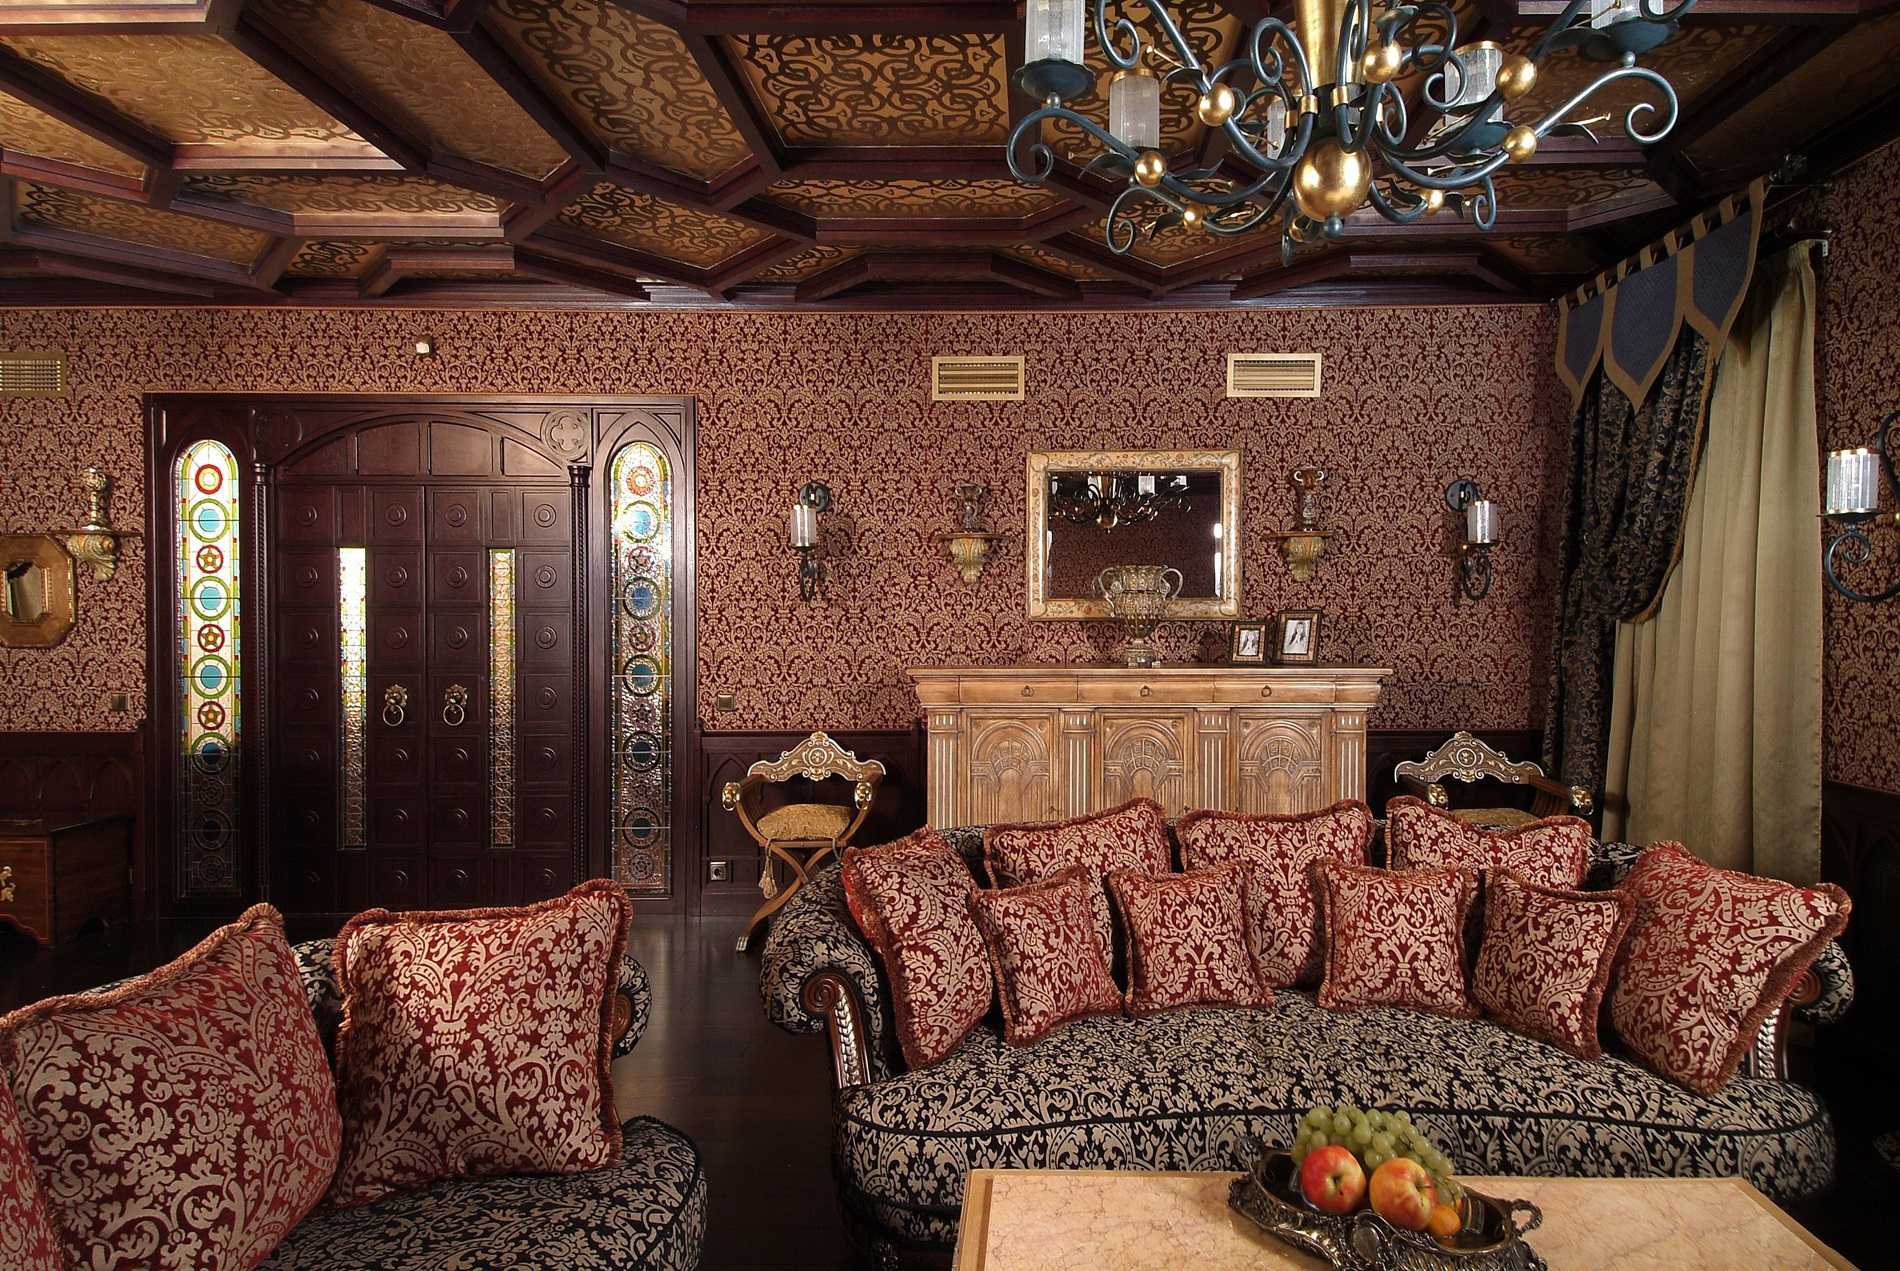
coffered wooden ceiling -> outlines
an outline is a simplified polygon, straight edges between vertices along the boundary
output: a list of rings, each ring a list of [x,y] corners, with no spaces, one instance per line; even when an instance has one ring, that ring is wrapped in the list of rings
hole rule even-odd
[[[1340,242],[1309,247],[1284,265],[1273,232],[1228,239],[1172,228],[1117,256],[1101,240],[1113,187],[1078,167],[1090,156],[1071,129],[1046,134],[1062,161],[1047,188],[1014,182],[1002,157],[1011,122],[1029,108],[1007,79],[1021,59],[1021,5],[997,0],[807,4],[712,0],[0,0],[0,303],[148,301],[333,304],[1095,305],[1509,300],[1554,295],[1763,172],[1825,175],[1900,130],[1900,11],[1895,0],[1702,0],[1679,36],[1648,59],[1681,93],[1682,122],[1659,146],[1641,147],[1622,130],[1634,93],[1600,98],[1599,144],[1555,138],[1499,176],[1500,225],[1486,235],[1448,213],[1407,229],[1357,214]],[[1561,4],[1553,0],[1456,0],[1464,37],[1526,48]],[[1185,33],[1213,62],[1233,56],[1249,24],[1276,6],[1256,0],[1177,0]],[[1170,90],[1163,111],[1167,149],[1206,165],[1223,161],[1223,141],[1193,119],[1191,93]],[[1600,68],[1568,55],[1549,61],[1527,104],[1559,104]],[[1106,76],[1078,108],[1104,114]]]

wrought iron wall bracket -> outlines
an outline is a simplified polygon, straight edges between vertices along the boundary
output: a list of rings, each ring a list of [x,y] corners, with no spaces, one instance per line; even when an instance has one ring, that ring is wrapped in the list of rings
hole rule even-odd
[[[1868,564],[1874,556],[1874,544],[1866,529],[1884,524],[1900,528],[1900,481],[1891,447],[1896,421],[1900,421],[1900,410],[1888,415],[1881,424],[1874,447],[1888,495],[1896,506],[1894,511],[1831,514],[1828,518],[1845,526],[1827,546],[1824,556],[1824,570],[1828,583],[1840,594],[1853,602],[1880,603],[1900,598],[1900,580],[1880,591],[1864,592],[1843,579],[1841,567],[1852,569]]]

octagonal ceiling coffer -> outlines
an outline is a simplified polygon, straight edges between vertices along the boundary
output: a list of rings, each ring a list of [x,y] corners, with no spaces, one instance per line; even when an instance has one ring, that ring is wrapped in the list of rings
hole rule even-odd
[[[1025,372],[1023,355],[983,357],[955,357],[937,356],[932,358],[932,401],[1019,401],[1025,398]]]

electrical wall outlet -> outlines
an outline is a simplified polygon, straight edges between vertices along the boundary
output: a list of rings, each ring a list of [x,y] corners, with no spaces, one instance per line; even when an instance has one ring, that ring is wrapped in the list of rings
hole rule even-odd
[[[736,709],[736,694],[729,692],[716,694],[714,701],[714,710],[722,712]]]
[[[709,880],[716,883],[721,882],[729,882],[731,878],[731,866],[729,861],[721,860],[709,861]]]
[[[129,709],[129,702],[128,695],[121,692],[110,694],[108,701],[108,708],[109,712],[117,714],[127,713]]]

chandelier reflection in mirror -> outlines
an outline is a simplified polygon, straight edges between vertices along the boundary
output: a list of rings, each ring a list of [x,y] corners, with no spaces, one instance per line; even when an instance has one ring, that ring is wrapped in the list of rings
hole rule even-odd
[[[1052,477],[1049,504],[1052,514],[1077,525],[1093,525],[1106,530],[1148,522],[1185,507],[1190,483],[1185,473],[1061,473]]]
[[[1457,16],[1449,4],[1362,0],[1296,0],[1294,25],[1264,17],[1244,36],[1238,57],[1210,70],[1203,67],[1164,0],[1146,3],[1160,38],[1150,43],[1128,15],[1109,20],[1106,0],[1027,0],[1025,62],[1015,83],[1043,106],[1022,116],[1009,137],[1006,160],[1017,179],[1040,185],[1054,172],[1056,155],[1044,139],[1044,124],[1065,121],[1103,147],[1084,167],[1128,182],[1110,208],[1104,236],[1113,252],[1127,253],[1144,227],[1150,236],[1177,226],[1236,236],[1281,216],[1282,260],[1290,261],[1295,243],[1340,236],[1348,219],[1368,204],[1388,221],[1405,224],[1448,207],[1484,230],[1494,227],[1499,209],[1493,177],[1506,163],[1526,161],[1546,136],[1595,136],[1574,116],[1597,92],[1618,81],[1637,81],[1657,99],[1636,101],[1623,118],[1629,139],[1647,146],[1674,128],[1680,107],[1668,80],[1635,61],[1671,37],[1693,0],[1571,0],[1526,55],[1487,41],[1459,45]],[[1194,111],[1201,124],[1221,131],[1245,178],[1234,178],[1234,164],[1172,170],[1162,148],[1161,101],[1164,86],[1180,86],[1198,95]],[[1548,57],[1569,50],[1612,66],[1542,117],[1513,117],[1510,106],[1530,91]],[[1095,42],[1113,67],[1107,129],[1066,105],[1095,87],[1097,73],[1084,63],[1084,10],[1092,5]],[[1417,82],[1416,100],[1408,101],[1401,83]]]
[[[1841,577],[1841,567],[1855,568],[1869,564],[1875,555],[1873,541],[1866,531],[1869,526],[1884,521],[1900,527],[1900,474],[1897,474],[1892,446],[1900,441],[1895,432],[1900,416],[1900,410],[1887,416],[1881,424],[1873,446],[1830,451],[1826,471],[1824,515],[1842,528],[1825,550],[1824,565],[1827,581],[1838,593],[1856,602],[1877,603],[1900,598],[1900,580],[1881,591],[1866,592]],[[1880,510],[1880,492],[1883,484],[1897,507],[1883,516]]]

